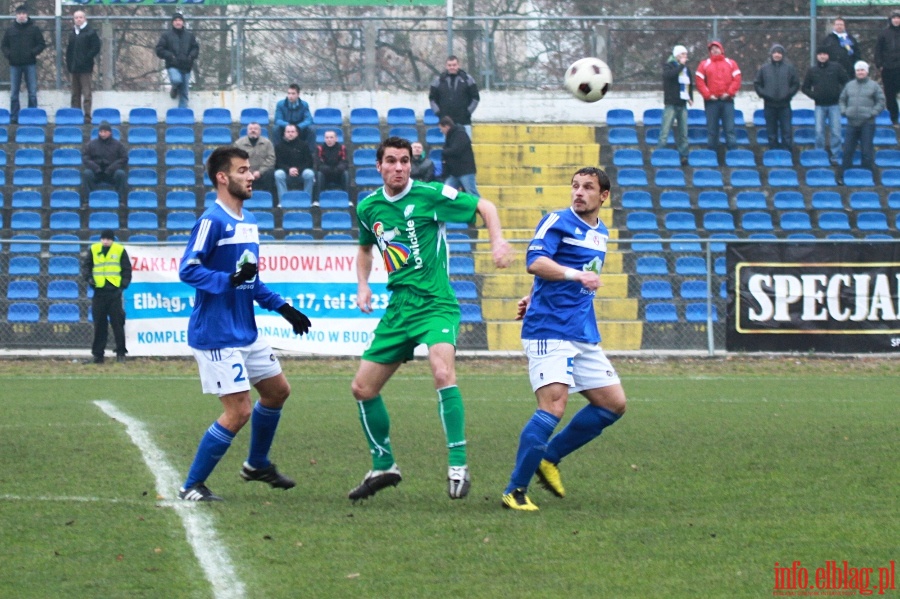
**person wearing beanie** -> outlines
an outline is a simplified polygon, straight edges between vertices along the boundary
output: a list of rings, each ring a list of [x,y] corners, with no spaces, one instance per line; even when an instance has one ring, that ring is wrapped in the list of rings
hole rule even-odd
[[[854,78],[854,63],[862,58],[859,44],[855,37],[848,32],[845,20],[841,17],[836,17],[833,22],[832,32],[828,33],[819,45],[825,47],[829,54],[830,60],[839,64],[844,68],[849,79]]]
[[[695,84],[703,98],[707,124],[707,149],[717,150],[719,143],[719,129],[720,123],[724,130],[727,149],[738,149],[735,131],[735,119],[734,98],[740,88],[742,79],[741,71],[736,61],[725,56],[724,47],[717,39],[708,44],[709,57],[698,65],[695,76]]]
[[[83,158],[82,185],[84,198],[87,199],[91,192],[103,184],[112,185],[115,189],[121,202],[126,196],[126,189],[127,179],[125,168],[128,162],[126,147],[112,136],[112,128],[107,121],[103,121],[98,128],[97,137],[83,146]]]
[[[70,31],[65,52],[65,62],[67,70],[71,77],[71,107],[82,110],[86,124],[90,124],[92,116],[92,76],[96,57],[100,54],[102,42],[97,32],[86,19],[86,14],[84,10],[78,9],[72,15],[73,27]]]
[[[21,3],[15,10],[15,20],[10,24],[3,37],[0,47],[10,66],[10,122],[17,123],[20,107],[20,92],[22,79],[24,76],[28,97],[28,108],[37,108],[37,84],[36,57],[47,47],[41,29],[29,18],[27,6]]]
[[[125,320],[122,292],[129,286],[132,276],[132,268],[130,259],[124,247],[115,240],[115,232],[106,228],[100,235],[100,241],[91,245],[82,265],[82,275],[86,283],[93,290],[92,307],[92,318],[94,325],[94,334],[91,352],[93,364],[103,364],[109,325],[113,331],[117,362],[124,362],[127,353],[124,328]]]
[[[826,150],[826,126],[831,134],[828,143],[831,163],[835,165],[839,164],[842,156],[841,112],[838,102],[841,92],[849,79],[842,66],[830,59],[827,47],[819,46],[816,50],[816,63],[808,69],[801,87],[802,92],[815,101],[815,113],[816,149]]]
[[[880,32],[876,43],[874,61],[876,66],[880,71],[883,88],[886,99],[886,105],[893,125],[898,126],[898,108],[897,95],[900,90],[900,10],[895,9],[891,13],[888,26]]]
[[[758,96],[764,100],[764,116],[766,125],[769,149],[785,149],[789,151],[793,149],[791,100],[800,88],[799,78],[795,67],[784,58],[785,50],[781,44],[774,44],[770,50],[770,61],[760,67],[754,81],[754,88]]]
[[[182,108],[188,108],[190,76],[195,62],[199,54],[199,44],[194,34],[186,29],[184,15],[176,11],[171,17],[171,28],[162,33],[155,49],[156,55],[165,61],[165,65],[171,83],[170,98],[179,100],[178,106]]]
[[[687,65],[688,55],[687,48],[682,45],[676,45],[671,55],[662,67],[662,78],[664,98],[664,108],[659,138],[657,148],[665,147],[670,129],[674,131],[675,142],[683,165],[687,164],[688,148],[688,106],[692,105],[693,97],[693,80],[691,70]]]
[[[857,145],[861,146],[862,160],[862,167],[874,172],[874,150],[875,118],[885,107],[885,97],[881,87],[869,78],[869,66],[864,60],[855,62],[855,79],[846,84],[839,98],[841,113],[847,118],[847,122],[841,166],[837,180],[842,186],[844,172],[851,167]]]

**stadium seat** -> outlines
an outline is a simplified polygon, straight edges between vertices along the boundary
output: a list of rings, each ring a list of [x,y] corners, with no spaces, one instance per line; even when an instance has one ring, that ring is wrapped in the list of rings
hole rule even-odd
[[[475,283],[471,281],[451,281],[451,286],[458,300],[473,300],[478,299],[478,292]]]
[[[769,149],[764,152],[763,157],[763,165],[770,168],[793,168],[793,158],[790,151],[781,149]]]
[[[663,252],[663,246],[660,240],[661,238],[659,234],[653,233],[636,233],[632,238],[631,249],[635,252]],[[655,216],[654,218],[654,225],[655,223]]]
[[[618,170],[618,185],[623,187],[636,186],[647,186],[648,184],[646,173],[643,169],[627,168]]]
[[[695,108],[688,108],[688,126],[691,127],[701,126],[705,126],[707,124],[705,111],[703,109]],[[737,116],[737,110],[736,113]]]
[[[689,127],[688,132],[688,143],[691,145],[703,145],[707,144],[707,138],[708,136],[707,127]]]
[[[155,128],[137,126],[137,127],[129,127],[127,139],[128,143],[134,145],[154,145],[158,143],[157,132]],[[151,150],[155,153],[155,150]]]
[[[61,145],[80,145],[84,142],[82,132],[79,127],[71,126],[58,126],[54,128],[52,140],[54,144]]]
[[[806,178],[806,184],[810,187],[832,187],[837,186],[834,172],[832,170],[824,168],[818,169],[807,169]]]
[[[286,212],[283,216],[282,226],[285,231],[304,230],[309,230],[313,229],[313,223],[312,216],[306,212]]]
[[[621,126],[626,126],[633,127],[636,125],[633,111],[629,109],[610,109],[606,115],[606,123],[608,127]],[[647,124],[645,121],[644,125],[646,128]]]
[[[28,168],[19,168],[13,171],[13,185],[20,187],[28,187],[43,186],[43,174],[40,169]]]
[[[813,109],[800,108],[792,110],[791,118],[791,123],[793,127],[810,127],[815,125],[815,112]]]
[[[81,230],[81,226],[79,214],[75,212],[65,211],[54,211],[50,213],[49,226],[50,230],[56,230],[77,231]]]
[[[138,168],[130,170],[128,174],[128,185],[134,187],[156,187],[158,184],[157,174],[155,169]]]
[[[676,150],[667,148],[654,149],[651,155],[651,165],[655,167],[675,167],[679,169],[681,168],[681,158],[679,154]],[[642,162],[641,164],[635,166],[643,166]]]
[[[674,210],[687,210],[691,209],[690,195],[683,191],[664,191],[660,194],[659,201],[660,208]]]
[[[129,191],[127,198],[127,207],[130,209],[145,210],[149,209],[154,210],[158,208],[158,199],[156,193],[152,191],[140,191]]]
[[[6,143],[9,141],[8,132],[7,128],[3,127],[0,127],[0,143]],[[7,109],[0,109],[1,110],[5,111]]]
[[[746,169],[736,169],[731,172],[731,183],[732,187],[761,187],[762,185],[758,171]]]
[[[873,142],[875,146],[897,146],[898,143],[896,134],[893,128],[879,127],[876,129]]]
[[[284,241],[312,241],[315,239],[311,234],[299,233],[292,233],[284,236]]]
[[[399,137],[407,140],[411,143],[419,142],[418,130],[414,127],[397,126],[389,129],[388,134],[389,137]]]
[[[851,230],[847,213],[841,212],[824,212],[819,215],[818,222],[818,228],[825,231],[846,230]]]
[[[844,208],[841,196],[838,192],[826,191],[818,191],[813,193],[811,200],[811,205],[813,209],[820,210],[841,210]]]
[[[430,146],[442,146],[445,142],[445,137],[442,131],[437,127],[432,127],[427,129],[426,130],[426,144]]]
[[[707,169],[696,169],[693,174],[693,183],[694,187],[710,187],[723,188],[723,181],[721,172],[717,170]]]
[[[351,110],[349,119],[350,125],[371,125],[378,126],[380,120],[376,109],[367,107],[352,108]]]
[[[403,107],[388,108],[386,119],[386,124],[389,126],[414,126],[418,123],[413,108]]]
[[[10,300],[16,300],[39,299],[39,290],[37,282],[30,280],[16,280],[9,282],[6,297]]]
[[[129,127],[142,126],[148,126],[155,127],[158,123],[158,116],[155,108],[140,107],[130,109],[128,119]]]
[[[91,209],[118,209],[120,206],[120,201],[117,192],[109,190],[96,190],[89,193],[88,206]]]
[[[50,303],[48,310],[48,315],[47,320],[51,323],[73,323],[81,321],[79,307],[73,303]]]
[[[294,191],[289,191],[282,196],[280,202],[280,207],[283,209],[309,209],[311,206],[311,198],[308,192],[296,190]]]
[[[439,123],[439,118],[434,112],[431,108],[426,108],[423,115],[423,124],[426,126],[435,126]]]
[[[84,115],[81,109],[77,108],[64,107],[57,109],[55,116],[55,126],[80,126],[84,124]]]
[[[633,128],[625,127],[609,128],[608,135],[608,141],[610,145],[637,145],[639,143],[636,130]]]
[[[826,168],[831,166],[828,154],[825,150],[815,149],[801,150],[800,157],[800,165],[805,168]]]
[[[376,161],[376,150],[372,148],[361,148],[353,151],[352,158],[352,163],[354,166],[375,167]]]
[[[882,208],[880,197],[877,192],[867,191],[859,191],[851,193],[849,200],[849,205],[852,210],[881,210]]]
[[[900,186],[900,169],[886,169],[882,171],[882,185],[886,187],[896,187]]]
[[[10,229],[15,230],[29,230],[40,231],[42,227],[41,213],[29,211],[20,211],[11,214],[10,223]]]
[[[621,208],[629,210],[638,210],[653,209],[653,204],[652,199],[649,192],[641,190],[631,190],[623,192],[621,200]]]
[[[659,141],[660,129],[656,127],[652,127],[650,128],[645,128],[644,134],[645,132],[644,141],[648,147],[656,147]],[[670,145],[675,143],[674,133],[670,130],[665,143]],[[614,142],[610,141],[611,145]]]
[[[472,240],[466,233],[456,232],[458,233],[449,233],[447,236],[449,249],[451,253],[471,253],[473,247]]]
[[[128,166],[151,166],[155,167],[158,163],[158,157],[155,149],[145,148],[134,148],[128,151]]]
[[[51,173],[51,185],[55,187],[81,187],[81,174],[78,169],[70,168],[54,168]]]
[[[698,194],[697,204],[698,208],[708,210],[728,210],[730,207],[728,197],[724,192],[718,191],[703,191]]]
[[[732,233],[716,233],[709,236],[710,240],[717,240],[714,242],[710,243],[710,248],[713,253],[721,253],[725,252],[727,245],[724,240],[736,240],[740,238],[737,235]]]
[[[483,322],[483,319],[480,305],[469,303],[459,303],[460,311],[460,323],[479,323]]]
[[[725,165],[732,168],[754,168],[757,166],[755,156],[750,150],[740,149],[736,149],[734,150],[727,150],[725,154]]]
[[[613,159],[613,165],[620,167],[643,167],[644,163],[643,156],[640,150],[623,148],[614,150]]]
[[[344,230],[352,228],[352,220],[348,212],[323,212],[321,215],[321,227],[323,231],[336,230]]]
[[[875,154],[875,164],[882,168],[900,168],[900,150],[878,150]]]
[[[127,222],[127,228],[130,230],[154,230],[159,228],[159,222],[156,213],[154,212],[133,211],[128,213]]]
[[[193,169],[183,168],[175,168],[167,170],[165,178],[165,184],[170,187],[191,187],[196,185],[196,178]]]
[[[857,168],[846,169],[844,176],[844,184],[849,187],[870,187],[874,186],[874,181],[872,172],[867,169]]]
[[[889,227],[887,219],[885,214],[881,212],[860,212],[857,216],[857,228],[861,231],[888,231]]]
[[[771,231],[774,229],[771,216],[768,212],[747,212],[742,215],[741,226],[746,231]]]
[[[776,210],[802,210],[806,209],[806,206],[803,194],[795,191],[779,191],[774,194],[773,199],[773,205]]]
[[[197,164],[195,155],[193,150],[189,149],[170,149],[166,151],[164,162],[166,166],[170,166],[193,167]]]
[[[15,209],[40,209],[43,205],[42,194],[38,191],[26,190],[13,191],[11,202],[11,207]]]
[[[792,233],[787,236],[787,239],[794,241],[800,241],[813,240],[817,239],[816,235],[809,233]]]
[[[118,108],[108,107],[94,109],[92,116],[92,122],[98,125],[105,120],[111,125],[121,125],[121,114]]]
[[[883,241],[887,240],[892,242],[894,238],[890,234],[886,234],[872,233],[874,234],[869,234],[865,236],[865,240],[879,241]],[[839,234],[833,234],[836,235],[841,235]]]
[[[11,323],[35,323],[39,321],[40,317],[40,311],[37,304],[29,302],[17,302],[9,304],[7,311],[7,321]]]
[[[183,107],[174,107],[167,110],[165,118],[165,123],[170,126],[175,126],[180,125],[192,127],[195,123],[195,116],[193,111],[191,108]]]
[[[674,295],[670,281],[666,280],[651,280],[642,282],[640,290],[640,297],[643,299],[673,299]]]
[[[195,141],[194,135],[194,131],[192,127],[185,127],[178,126],[174,127],[169,127],[166,129],[164,139],[166,144],[173,145],[193,145]]]
[[[735,229],[734,220],[732,214],[727,212],[706,212],[703,217],[703,228],[708,231],[732,231]]]
[[[636,274],[645,276],[654,275],[668,276],[669,273],[666,259],[658,256],[642,256],[637,258],[635,265],[635,270]]]
[[[812,226],[808,212],[790,211],[792,212],[785,212],[780,215],[780,228],[784,231],[808,231],[812,229]]]
[[[39,254],[41,250],[41,243],[30,243],[33,242],[40,242],[40,237],[35,234],[18,234],[12,236],[10,245],[9,246],[9,254]]]
[[[203,128],[201,135],[201,143],[205,145],[226,145],[231,144],[233,140],[230,129],[226,127],[216,126],[208,126]]]
[[[718,322],[716,304],[708,304],[705,302],[694,302],[686,305],[685,312],[685,320],[688,322],[707,322],[711,319],[712,322]]]
[[[117,230],[119,227],[119,218],[116,212],[100,211],[90,213],[88,221],[88,228],[96,231],[107,229]]]
[[[78,285],[75,281],[69,280],[56,280],[48,282],[46,297],[51,300],[65,300],[69,299],[74,300],[78,299],[79,295],[79,290]]]
[[[680,297],[683,299],[705,299],[708,295],[708,288],[705,280],[686,280],[681,283],[680,288]]]
[[[253,211],[260,210],[270,211],[273,207],[274,198],[271,192],[264,190],[255,190],[251,197],[244,202],[245,207]]]
[[[360,126],[351,128],[351,142],[355,144],[380,144],[382,139],[380,131],[377,127]]]
[[[42,149],[26,148],[20,148],[15,151],[14,158],[14,166],[43,166],[45,162],[44,153]]]
[[[258,230],[263,231],[270,231],[275,228],[274,221],[274,215],[270,212],[261,211],[253,213],[256,218]]]
[[[165,208],[169,210],[190,210],[192,211],[196,209],[196,197],[193,191],[179,190],[167,191],[165,202]],[[155,202],[155,194],[154,199]]]
[[[341,110],[337,108],[325,107],[316,109],[313,115],[313,121],[316,126],[333,126],[340,127],[343,123],[343,118]]]
[[[357,168],[355,175],[355,184],[360,187],[376,187],[383,184],[383,180],[379,172],[374,168]]]
[[[695,233],[678,233],[671,236],[672,241],[668,248],[675,253],[698,253],[704,250],[699,242],[700,236]]]
[[[40,272],[40,263],[38,258],[33,256],[14,256],[9,259],[8,264],[8,274],[11,276],[25,276],[38,275]]]
[[[688,164],[694,168],[719,168],[719,163],[717,153],[712,150],[704,149],[696,149],[690,151],[688,157]]]
[[[40,127],[20,126],[16,130],[15,142],[19,144],[44,144],[46,141],[46,137],[44,129]]]
[[[815,132],[814,128],[799,128],[794,131],[793,141],[795,145],[813,145],[815,142]]]
[[[264,127],[269,124],[269,113],[265,108],[255,107],[244,108],[241,112],[239,120],[240,125],[245,126],[255,122]]]
[[[76,276],[80,275],[80,264],[78,258],[71,256],[51,256],[48,261],[47,273],[52,276]]]
[[[705,275],[706,273],[706,262],[703,258],[687,256],[683,256],[676,259],[675,268],[676,275],[688,276]]]
[[[81,198],[78,192],[71,190],[52,190],[50,197],[50,209],[79,209],[81,206]]]
[[[233,121],[230,110],[226,108],[208,108],[204,110],[202,117],[202,124],[205,126],[230,126]]]
[[[875,122],[877,126],[891,126],[891,122],[889,110],[885,109],[880,112],[876,117]]]
[[[679,169],[658,169],[655,176],[655,185],[662,187],[685,187],[686,183],[683,170]]]
[[[38,126],[42,127],[48,125],[48,119],[46,111],[41,108],[22,108],[19,113],[18,118],[18,124],[21,126]]]
[[[663,113],[663,109],[654,108],[652,109],[647,109],[643,112],[642,121],[644,127],[657,127],[661,126]]]
[[[55,166],[81,167],[82,163],[82,156],[79,150],[71,148],[58,148],[53,151],[51,157],[51,164]]]
[[[648,212],[632,212],[626,215],[626,229],[634,231],[651,230],[658,230],[657,220],[655,214]]]
[[[354,239],[352,235],[347,233],[329,233],[323,236],[323,241],[349,241]]]
[[[170,231],[175,230],[191,230],[196,222],[197,220],[196,216],[194,212],[177,211],[173,212],[169,212],[166,216],[166,223],[165,228]]]
[[[346,209],[350,207],[349,195],[346,191],[340,190],[328,190],[320,192],[319,198],[320,208],[324,210],[327,209]]]
[[[450,275],[475,275],[474,258],[467,256],[455,256],[451,255],[449,259],[449,271]]]
[[[677,312],[674,304],[666,302],[657,302],[655,303],[648,303],[645,307],[645,320],[648,322],[678,322]]]

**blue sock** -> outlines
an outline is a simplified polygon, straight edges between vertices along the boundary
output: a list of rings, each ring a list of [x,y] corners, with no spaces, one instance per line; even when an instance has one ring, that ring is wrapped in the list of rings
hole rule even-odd
[[[247,461],[250,466],[256,469],[269,467],[270,463],[268,456],[281,414],[281,408],[267,408],[257,401],[254,407],[251,418],[251,435],[249,453]]]
[[[615,423],[621,416],[614,413],[604,408],[588,404],[578,412],[566,426],[550,442],[544,457],[549,461],[556,464],[568,455],[600,435],[605,428]]]
[[[230,446],[235,434],[222,426],[218,422],[214,422],[208,429],[200,441],[196,454],[183,487],[187,489],[198,483],[205,482],[208,477]]]
[[[510,481],[504,493],[509,493],[518,488],[527,488],[547,449],[547,442],[561,419],[543,410],[537,410],[526,424],[521,433],[516,459],[516,463],[511,475]]]

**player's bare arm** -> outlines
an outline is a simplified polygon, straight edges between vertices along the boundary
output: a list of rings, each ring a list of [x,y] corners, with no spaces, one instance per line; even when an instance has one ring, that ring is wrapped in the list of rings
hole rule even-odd
[[[358,248],[357,263],[357,276],[358,280],[357,297],[357,304],[361,311],[365,313],[372,313],[371,299],[372,295],[368,280],[372,269],[373,263],[372,245],[363,245]]]
[[[513,256],[511,247],[507,241],[503,238],[499,216],[495,205],[491,202],[484,199],[480,199],[477,205],[476,210],[481,216],[485,223],[485,227],[489,234],[493,261],[496,267],[501,268],[507,268],[512,261]]]
[[[588,289],[594,291],[601,285],[599,275],[591,271],[587,271],[568,268],[559,264],[553,260],[545,256],[541,256],[534,261],[527,269],[529,273],[549,281],[561,281],[565,280],[578,281],[583,286]]]

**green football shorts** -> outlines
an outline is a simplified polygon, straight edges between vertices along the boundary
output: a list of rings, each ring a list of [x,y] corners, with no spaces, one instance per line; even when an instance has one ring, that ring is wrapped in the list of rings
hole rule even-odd
[[[420,344],[425,344],[429,347],[438,343],[449,343],[455,346],[459,330],[460,316],[459,306],[455,298],[438,299],[433,297],[425,297],[407,289],[401,288],[393,291],[386,311],[376,328],[370,346],[363,352],[362,359],[383,364],[410,361],[413,357],[414,349]]]

